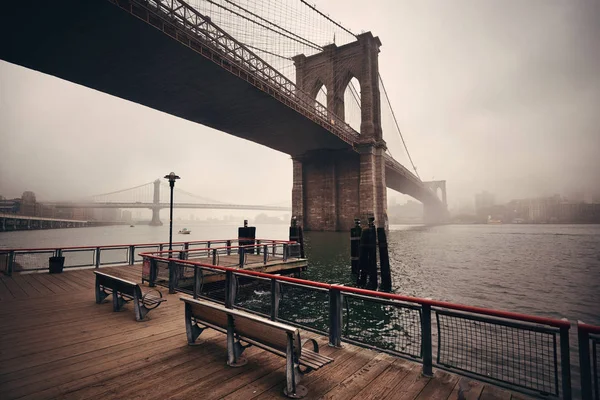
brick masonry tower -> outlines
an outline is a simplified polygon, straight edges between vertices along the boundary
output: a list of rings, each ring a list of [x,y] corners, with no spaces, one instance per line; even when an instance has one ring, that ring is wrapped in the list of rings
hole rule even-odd
[[[296,69],[296,85],[314,101],[322,85],[327,89],[327,109],[339,117],[344,117],[344,91],[353,77],[360,83],[361,103],[361,117],[360,136],[354,145],[354,149],[346,151],[324,149],[293,157],[292,211],[306,230],[347,231],[353,226],[353,219],[359,217],[365,225],[368,216],[374,215],[376,226],[388,227],[384,153],[387,147],[382,137],[378,63],[378,55],[381,41],[368,32],[358,36],[356,41],[339,47],[333,44],[324,47],[323,52],[310,56],[299,55],[293,58]]]

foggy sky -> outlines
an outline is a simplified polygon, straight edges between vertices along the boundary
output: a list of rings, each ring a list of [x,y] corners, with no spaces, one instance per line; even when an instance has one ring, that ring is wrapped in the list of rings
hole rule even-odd
[[[488,189],[500,200],[567,192],[571,190],[600,190],[600,1],[507,0],[394,1],[319,0],[316,5],[355,32],[370,31],[381,38],[380,69],[407,144],[423,180],[447,179],[449,205],[472,200],[474,193]],[[34,190],[39,200],[60,200],[112,191],[152,181],[174,170],[183,178],[176,185],[190,192],[223,201],[252,204],[291,202],[292,164],[288,155],[160,112],[42,74],[0,61],[0,196],[17,197],[25,190]],[[398,138],[385,135],[393,154],[401,151]],[[246,179],[250,166],[253,179]]]

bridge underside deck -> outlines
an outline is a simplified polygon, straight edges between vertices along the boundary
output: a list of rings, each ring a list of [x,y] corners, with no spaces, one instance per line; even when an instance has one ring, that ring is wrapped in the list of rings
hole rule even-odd
[[[217,129],[291,155],[300,154],[317,149],[339,149],[352,147],[329,131],[247,82],[152,26],[105,0],[89,0],[83,3],[78,0],[65,0],[58,2],[10,2],[3,5],[0,28],[1,35],[12,38],[0,47],[0,59],[42,72],[173,115]]]
[[[11,278],[0,274],[0,313],[1,317],[0,390],[3,399],[14,399],[26,396],[39,399],[130,398],[159,399],[173,398],[232,399],[250,399],[283,398],[284,374],[284,359],[254,347],[247,350],[248,365],[240,368],[229,368],[226,364],[226,344],[224,335],[208,330],[200,336],[204,341],[198,346],[187,346],[182,305],[178,295],[169,295],[161,288],[168,301],[149,314],[149,321],[136,323],[130,304],[121,313],[114,313],[110,304],[95,305],[93,288],[94,276],[92,270],[78,270],[55,275],[43,274],[16,275]],[[418,364],[347,344],[341,349],[328,347],[326,338],[304,332],[304,336],[316,337],[324,354],[334,357],[334,363],[307,376],[303,382],[310,392],[308,398],[379,399],[457,399],[461,388],[469,399],[513,399],[521,398],[491,386],[469,381],[438,370],[433,378],[422,378]],[[102,270],[138,282],[142,270],[139,266],[105,268]]]

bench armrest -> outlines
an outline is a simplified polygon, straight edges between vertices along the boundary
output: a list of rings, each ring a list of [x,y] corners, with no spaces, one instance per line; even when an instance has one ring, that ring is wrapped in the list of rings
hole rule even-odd
[[[142,304],[149,310],[153,309],[159,306],[162,301],[164,301],[162,298],[162,294],[159,290],[155,289],[152,289],[144,294],[143,293],[142,300]],[[146,298],[156,300],[152,302],[147,302]],[[158,296],[151,294],[151,292],[157,292]]]

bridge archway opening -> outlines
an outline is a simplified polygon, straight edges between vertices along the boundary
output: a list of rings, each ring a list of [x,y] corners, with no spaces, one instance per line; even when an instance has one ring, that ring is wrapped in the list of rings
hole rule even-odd
[[[327,107],[327,88],[324,84],[320,84],[317,89],[316,94],[312,97],[315,98],[315,107],[318,102],[326,107]]]
[[[350,125],[354,129],[359,133],[362,119],[361,96],[361,86],[359,80],[355,77],[353,75],[346,85],[344,93],[344,121]]]
[[[438,186],[435,189],[436,196],[437,196],[439,200],[443,202],[444,200],[443,191],[442,187]]]

